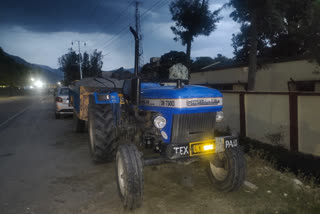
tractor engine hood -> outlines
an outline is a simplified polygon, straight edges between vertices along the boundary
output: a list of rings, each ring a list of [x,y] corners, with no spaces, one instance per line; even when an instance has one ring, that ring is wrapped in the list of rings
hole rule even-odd
[[[222,108],[222,94],[217,90],[201,86],[187,85],[182,88],[177,88],[174,86],[160,86],[159,84],[149,83],[143,83],[141,86],[141,106],[148,106],[170,108],[187,108],[208,107],[221,107],[221,108],[215,110],[218,110]]]
[[[216,117],[216,112],[221,111],[222,109],[222,94],[217,90],[201,86],[187,85],[182,88],[177,88],[174,86],[160,86],[159,84],[151,83],[143,83],[141,86],[141,93],[139,109],[141,110],[155,112],[158,114],[163,116],[166,120],[166,124],[160,131],[165,143],[176,142],[177,136],[180,142],[194,142],[191,140],[201,140],[203,137],[195,138],[189,134],[192,132],[199,133],[205,132],[206,137],[208,132],[212,135]],[[180,135],[185,137],[179,137]]]

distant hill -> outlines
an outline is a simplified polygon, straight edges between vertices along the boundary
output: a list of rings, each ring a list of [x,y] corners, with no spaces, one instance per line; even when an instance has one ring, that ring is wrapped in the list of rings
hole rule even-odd
[[[9,54],[5,52],[4,53],[11,58],[16,62],[20,64],[22,64],[31,68],[38,72],[41,78],[45,80],[46,82],[51,83],[53,84],[62,79],[63,79],[63,73],[62,71],[58,69],[54,69],[50,67],[45,65],[35,64],[28,62],[20,57]]]

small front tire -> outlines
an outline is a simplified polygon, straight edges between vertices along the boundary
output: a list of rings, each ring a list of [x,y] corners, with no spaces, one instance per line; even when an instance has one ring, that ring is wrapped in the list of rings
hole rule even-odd
[[[220,153],[216,153],[214,159],[209,162],[208,172],[210,180],[211,180],[215,188],[221,191],[229,192],[237,190],[241,187],[245,179],[246,167],[245,159],[243,153],[239,147],[234,147],[236,148],[229,149],[224,152]]]
[[[138,150],[136,146],[132,144],[124,144],[119,146],[117,151],[116,158],[116,170],[118,191],[122,202],[125,208],[130,210],[138,208],[142,205],[143,193],[144,180],[143,179],[143,164],[141,154]]]

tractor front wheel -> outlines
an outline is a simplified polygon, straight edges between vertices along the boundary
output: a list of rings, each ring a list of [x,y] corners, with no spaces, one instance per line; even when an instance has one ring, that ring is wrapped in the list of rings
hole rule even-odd
[[[231,192],[236,190],[240,188],[243,183],[245,178],[246,166],[245,159],[243,153],[239,147],[234,147],[236,148],[229,149],[224,152],[215,154],[214,153],[215,157],[209,163],[208,171],[209,177],[213,184],[215,188],[221,191]]]
[[[136,146],[132,144],[124,144],[119,146],[116,156],[116,170],[118,191],[125,208],[131,210],[140,207],[142,203],[144,182],[143,177],[143,164],[141,154],[138,150]]]

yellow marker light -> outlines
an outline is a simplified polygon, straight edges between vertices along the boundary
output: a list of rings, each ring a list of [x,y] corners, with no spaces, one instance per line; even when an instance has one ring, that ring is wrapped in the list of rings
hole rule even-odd
[[[213,144],[209,145],[204,145],[203,148],[204,151],[213,150],[214,149]]]
[[[215,152],[215,140],[205,140],[207,141],[203,141],[193,142],[189,144],[190,156],[199,155],[211,154]]]

